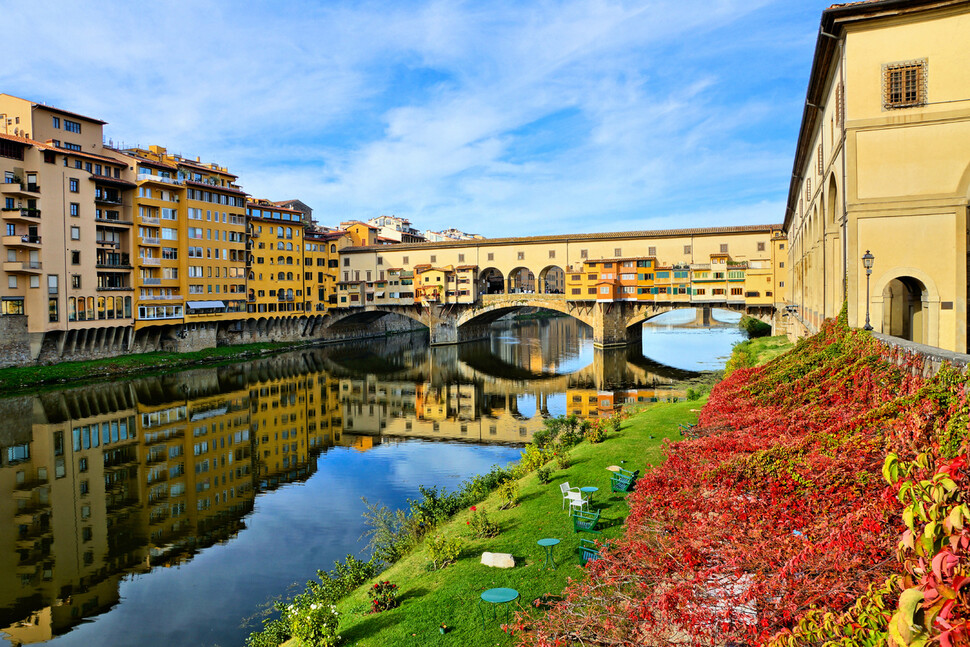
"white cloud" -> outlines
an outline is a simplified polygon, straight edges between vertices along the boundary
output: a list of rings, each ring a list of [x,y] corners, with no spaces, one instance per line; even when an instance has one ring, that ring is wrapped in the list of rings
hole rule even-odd
[[[753,213],[779,220],[804,81],[780,103],[777,77],[760,86],[744,74],[767,74],[765,62],[750,54],[755,47],[785,53],[804,23],[766,24],[765,14],[791,21],[785,2],[643,0],[639,2],[578,1],[489,4],[442,1],[407,3],[232,3],[226,2],[134,4],[106,1],[94,13],[82,5],[46,1],[9,18],[2,50],[6,60],[30,58],[30,65],[5,67],[4,90],[108,120],[110,137],[130,145],[158,143],[174,151],[229,165],[245,189],[258,196],[278,199],[299,197],[315,208],[322,223],[395,212],[428,229],[469,223],[486,235],[640,228],[651,222],[709,220],[727,212],[746,221]]]

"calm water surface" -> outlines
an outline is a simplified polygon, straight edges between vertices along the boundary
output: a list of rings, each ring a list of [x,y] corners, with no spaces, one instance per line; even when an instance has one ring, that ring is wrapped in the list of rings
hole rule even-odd
[[[402,508],[423,484],[453,488],[468,477],[513,460],[546,416],[573,413],[588,417],[607,416],[624,403],[683,396],[671,384],[698,371],[718,368],[740,336],[736,328],[645,327],[643,349],[594,350],[589,330],[569,318],[498,325],[489,341],[430,349],[422,334],[305,350],[254,361],[160,377],[110,382],[35,396],[0,399],[0,573],[0,645],[213,646],[240,645],[260,621],[250,619],[275,596],[295,593],[320,569],[349,554],[364,554],[361,497]]]

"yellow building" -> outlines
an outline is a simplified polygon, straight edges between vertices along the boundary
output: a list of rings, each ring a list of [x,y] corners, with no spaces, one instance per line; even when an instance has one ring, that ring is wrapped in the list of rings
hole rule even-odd
[[[278,316],[302,316],[305,306],[304,269],[305,255],[302,224],[300,212],[280,207],[266,200],[260,200],[247,203],[247,213],[249,220],[249,243],[251,257],[247,299],[249,313]]]
[[[347,232],[340,231],[326,232],[307,229],[304,233],[304,298],[305,302],[304,313],[309,314],[324,314],[328,309],[337,306],[336,282],[339,270],[339,250],[352,242]]]
[[[970,107],[966,68],[970,47],[964,36],[970,26],[970,5],[956,0],[896,2],[884,0],[836,5],[823,11],[796,150],[784,224],[788,240],[787,297],[796,310],[790,319],[792,335],[815,331],[824,318],[836,315],[847,297],[849,325],[863,327],[867,314],[875,331],[959,352],[967,351],[967,212],[970,195]],[[862,260],[867,251],[875,258],[868,279]]]

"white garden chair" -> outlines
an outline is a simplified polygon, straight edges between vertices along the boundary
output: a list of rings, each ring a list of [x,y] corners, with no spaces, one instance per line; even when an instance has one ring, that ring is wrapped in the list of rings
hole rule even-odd
[[[573,508],[578,508],[581,510],[585,508],[588,509],[589,499],[582,496],[581,492],[570,491],[566,494],[570,507],[570,513],[572,513]]]
[[[568,493],[571,492],[580,493],[580,488],[576,487],[574,488],[570,487],[569,482],[565,482],[560,484],[561,494],[562,492],[563,498],[562,509],[565,509],[566,503],[569,499]]]

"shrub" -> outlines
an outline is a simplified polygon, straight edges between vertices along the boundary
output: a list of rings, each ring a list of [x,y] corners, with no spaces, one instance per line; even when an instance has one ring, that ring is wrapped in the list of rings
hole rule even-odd
[[[541,448],[533,444],[529,444],[521,454],[520,465],[521,470],[518,470],[523,476],[542,466],[550,460],[552,452]]]
[[[479,510],[475,505],[470,508],[472,512],[471,519],[467,522],[471,529],[473,536],[480,538],[486,538],[498,536],[500,530],[498,525],[489,519],[484,508]]]
[[[340,638],[336,633],[338,622],[338,614],[334,605],[321,602],[315,602],[307,605],[289,605],[287,614],[292,634],[298,647],[331,647],[337,644]]]
[[[432,570],[437,570],[443,568],[457,560],[460,555],[462,547],[462,540],[459,538],[448,539],[443,535],[436,535],[429,538],[428,543],[428,549],[432,564]]]
[[[622,422],[622,418],[620,413],[616,413],[608,419],[608,423],[611,430],[615,433],[619,433],[621,428]]]
[[[392,511],[382,504],[369,504],[366,499],[362,498],[366,508],[363,514],[367,528],[364,536],[369,537],[368,547],[374,558],[387,564],[393,564],[412,548],[420,537],[418,524],[402,510]]]
[[[606,430],[604,425],[598,420],[595,425],[591,425],[589,429],[585,434],[585,439],[591,443],[599,443],[606,439]]]
[[[552,471],[549,467],[543,467],[537,470],[537,475],[539,482],[543,484],[547,484],[551,481]]]
[[[498,489],[499,495],[505,502],[502,507],[502,509],[513,507],[517,504],[519,495],[519,488],[518,481],[510,479],[501,484]]]
[[[387,581],[381,581],[376,583],[368,590],[368,594],[371,599],[372,607],[372,613],[376,613],[395,608],[399,605],[397,597],[397,585]]]
[[[563,450],[559,452],[555,455],[556,461],[559,468],[564,470],[569,468],[571,464],[571,460],[568,451]]]
[[[745,332],[749,339],[759,337],[769,336],[772,330],[770,325],[748,315],[744,315],[739,322],[739,328]]]

